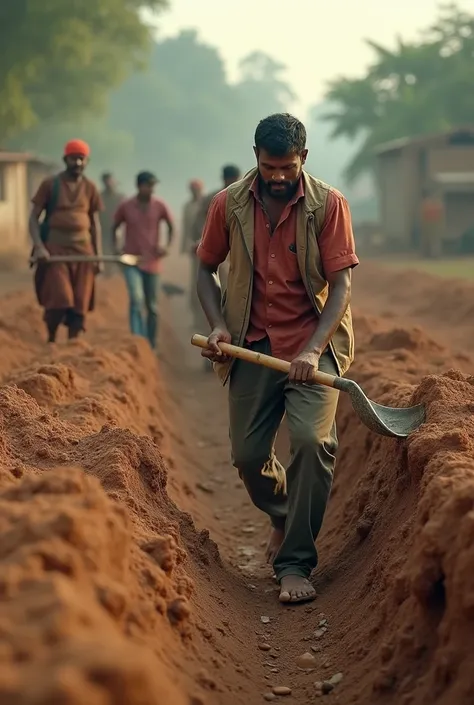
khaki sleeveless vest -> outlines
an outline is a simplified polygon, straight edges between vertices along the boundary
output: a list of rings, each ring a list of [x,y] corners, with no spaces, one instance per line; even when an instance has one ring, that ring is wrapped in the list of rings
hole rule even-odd
[[[232,336],[232,343],[240,346],[244,344],[249,322],[253,285],[254,231],[254,216],[255,200],[250,188],[257,174],[255,167],[240,180],[227,188],[226,211],[226,221],[229,234],[230,253],[227,287],[223,294],[222,303],[223,315],[228,329]],[[321,313],[328,296],[328,284],[324,275],[318,243],[318,237],[324,223],[327,195],[331,187],[303,171],[305,197],[296,203],[297,213],[296,243],[298,263],[302,279],[317,316]],[[350,306],[348,306],[341,322],[330,343],[330,347],[336,361],[341,376],[346,373],[354,357],[354,339]],[[228,381],[233,360],[228,363],[215,363],[214,367],[223,384]]]

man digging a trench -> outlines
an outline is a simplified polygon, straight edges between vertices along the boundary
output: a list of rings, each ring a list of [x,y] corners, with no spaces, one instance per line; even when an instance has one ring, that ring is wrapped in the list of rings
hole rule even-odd
[[[354,357],[354,341],[350,308],[351,270],[358,264],[348,203],[341,193],[302,170],[307,157],[305,125],[289,114],[274,114],[261,121],[256,129],[254,150],[258,164],[239,181],[217,194],[212,201],[197,254],[200,260],[197,291],[212,330],[204,356],[212,360],[221,381],[229,386],[230,435],[233,461],[254,504],[269,516],[272,528],[266,555],[280,584],[280,602],[293,603],[314,599],[316,593],[309,579],[318,561],[315,542],[321,527],[331,487],[337,447],[335,418],[339,392],[333,389],[307,383],[316,369],[334,375],[345,375]],[[233,343],[292,362],[289,375],[240,360],[231,361],[220,352],[219,342]],[[291,458],[286,472],[274,454],[274,441],[285,413],[289,430]],[[216,271],[229,254],[230,264],[227,287],[222,299]]]

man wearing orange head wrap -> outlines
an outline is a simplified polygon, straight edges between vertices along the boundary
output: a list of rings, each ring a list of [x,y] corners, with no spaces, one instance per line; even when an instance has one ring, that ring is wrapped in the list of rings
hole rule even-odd
[[[67,327],[69,339],[75,339],[84,329],[86,314],[93,309],[95,274],[102,271],[102,267],[86,262],[63,263],[49,262],[50,256],[102,254],[100,221],[98,215],[102,207],[100,196],[96,185],[83,174],[89,159],[90,148],[83,140],[73,139],[65,145],[63,159],[66,169],[59,174],[43,181],[32,200],[33,206],[30,217],[29,228],[34,247],[34,257],[38,262],[35,274],[35,285],[38,301],[45,311],[44,318],[50,343],[55,342],[58,329],[62,323]]]
[[[181,252],[189,255],[190,261],[189,303],[193,318],[193,327],[195,331],[206,330],[208,327],[202,328],[205,323],[205,319],[196,293],[197,277],[197,267],[198,261],[196,255],[196,250],[198,243],[194,239],[194,235],[195,231],[194,227],[195,221],[200,209],[203,197],[203,184],[199,179],[194,179],[189,184],[189,189],[191,193],[191,199],[184,205],[182,220],[182,229]]]

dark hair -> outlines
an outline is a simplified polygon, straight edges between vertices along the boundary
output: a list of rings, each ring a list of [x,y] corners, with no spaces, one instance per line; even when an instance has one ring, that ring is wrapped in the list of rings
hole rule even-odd
[[[233,165],[225,165],[222,170],[222,177],[224,180],[235,179],[239,179],[241,174],[240,170],[237,166]]]
[[[136,182],[137,186],[143,185],[144,184],[149,185],[153,185],[159,182],[157,178],[152,172],[148,171],[143,171],[138,174],[136,178]]]
[[[277,113],[267,117],[259,122],[255,134],[255,145],[258,150],[263,149],[270,155],[277,157],[281,157],[290,154],[299,154],[306,148],[306,130],[304,125],[295,117],[287,113]]]
[[[112,178],[113,176],[111,172],[104,172],[101,177],[102,181],[104,182]]]

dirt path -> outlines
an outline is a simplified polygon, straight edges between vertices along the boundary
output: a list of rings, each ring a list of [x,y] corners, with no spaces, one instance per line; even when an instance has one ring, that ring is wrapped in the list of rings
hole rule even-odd
[[[280,608],[270,570],[261,562],[268,523],[250,504],[229,461],[225,393],[211,376],[202,372],[198,352],[191,349],[185,301],[175,300],[166,305],[162,333],[164,348],[158,371],[146,345],[124,336],[123,292],[119,283],[102,289],[102,304],[86,341],[47,352],[38,342],[41,324],[29,292],[3,300],[0,340],[6,385],[0,389],[3,460],[0,469],[0,502],[4,508],[3,535],[13,536],[0,557],[7,569],[0,600],[0,672],[8,675],[0,699],[8,705],[49,703],[98,703],[217,705],[259,705],[275,685],[292,689],[283,702],[309,705],[321,696],[343,704],[468,705],[474,697],[469,636],[473,629],[474,569],[473,540],[474,470],[472,466],[474,389],[468,376],[445,372],[453,367],[469,370],[470,358],[456,350],[470,336],[470,318],[452,331],[456,352],[443,347],[432,301],[441,309],[437,282],[428,277],[411,297],[388,272],[383,284],[369,270],[356,287],[358,358],[353,373],[370,395],[385,403],[406,404],[413,397],[428,404],[428,424],[406,444],[376,437],[361,427],[344,399],[339,414],[340,453],[331,502],[319,546],[322,561],[314,581],[320,597],[310,606]],[[467,306],[464,290],[451,291],[445,310]],[[27,587],[33,576],[40,587],[42,619]],[[334,690],[323,696],[317,684],[337,675]],[[31,648],[21,651],[18,640],[28,625]],[[92,529],[87,533],[74,519],[76,511]],[[304,671],[297,657],[311,653]],[[412,330],[407,323],[425,324],[426,330]],[[63,469],[78,464],[88,471],[68,471]],[[126,519],[117,523],[116,504]],[[98,476],[109,497],[93,481]],[[75,528],[64,533],[59,521]],[[170,276],[183,276],[179,267]]]

